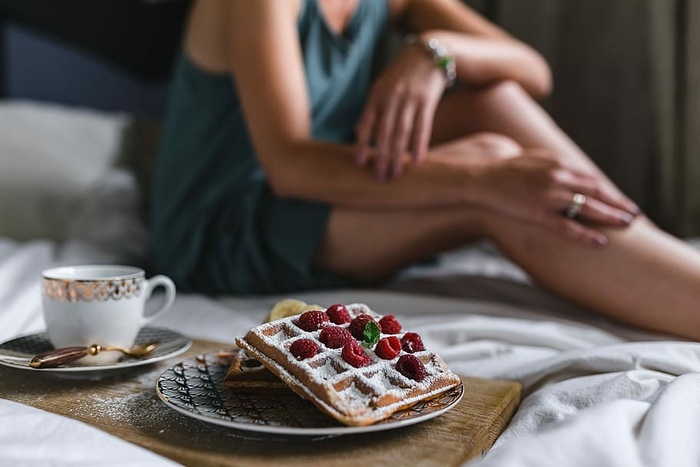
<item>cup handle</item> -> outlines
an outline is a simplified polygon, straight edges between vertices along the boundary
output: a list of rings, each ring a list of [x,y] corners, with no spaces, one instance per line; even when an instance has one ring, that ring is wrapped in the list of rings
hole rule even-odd
[[[146,289],[144,292],[146,296],[144,301],[148,301],[153,291],[156,287],[161,286],[165,289],[165,294],[164,303],[154,312],[148,316],[144,316],[143,325],[146,325],[162,316],[167,312],[174,302],[176,293],[176,287],[173,281],[168,276],[158,275],[146,280]]]

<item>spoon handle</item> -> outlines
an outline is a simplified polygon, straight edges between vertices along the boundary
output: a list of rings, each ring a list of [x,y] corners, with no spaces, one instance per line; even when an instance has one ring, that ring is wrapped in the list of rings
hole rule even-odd
[[[88,355],[90,348],[88,347],[83,347],[78,346],[74,347],[67,347],[53,350],[41,353],[32,358],[29,365],[33,368],[51,368],[60,366],[72,362]]]

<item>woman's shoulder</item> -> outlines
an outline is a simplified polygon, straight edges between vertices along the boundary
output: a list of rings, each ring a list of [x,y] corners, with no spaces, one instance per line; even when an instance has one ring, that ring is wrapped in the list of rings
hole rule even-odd
[[[226,3],[235,0],[197,0],[192,6],[188,20],[183,44],[184,50],[190,60],[199,67],[206,71],[217,74],[229,72],[228,48],[226,35],[227,25],[227,10]],[[290,8],[290,13],[296,18],[300,14],[305,3],[312,0],[284,0]],[[278,0],[254,0],[258,2],[273,2]],[[236,0],[240,1],[251,1],[249,0]]]

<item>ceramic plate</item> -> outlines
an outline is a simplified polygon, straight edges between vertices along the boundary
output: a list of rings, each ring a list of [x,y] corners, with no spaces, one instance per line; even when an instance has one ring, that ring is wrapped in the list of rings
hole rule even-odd
[[[165,371],[156,382],[156,393],[169,407],[186,415],[207,422],[243,430],[292,435],[343,435],[392,429],[422,422],[438,416],[454,407],[462,398],[464,391],[463,384],[435,398],[394,413],[390,418],[369,426],[354,427],[343,425],[321,412],[311,403],[292,393],[288,395],[272,394],[252,394],[233,393],[222,383],[228,369],[228,363],[213,354],[203,354],[198,357],[186,360]]]
[[[146,357],[136,358],[124,356],[117,362],[89,365],[89,356],[79,363],[75,362],[59,367],[34,369],[29,364],[30,360],[37,354],[54,349],[45,333],[41,333],[22,336],[0,343],[0,364],[5,366],[39,372],[46,372],[77,377],[81,374],[101,374],[154,363],[167,359],[185,352],[193,344],[190,339],[176,332],[167,329],[155,327],[144,327],[138,335],[135,343],[145,343],[156,339],[159,343],[155,350]]]

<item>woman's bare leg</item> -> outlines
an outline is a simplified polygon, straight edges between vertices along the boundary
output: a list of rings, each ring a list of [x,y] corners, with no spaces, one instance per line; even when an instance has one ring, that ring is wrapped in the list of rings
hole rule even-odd
[[[443,251],[461,246],[484,237],[484,231],[482,222],[483,210],[461,208],[409,210],[369,210],[336,208],[332,211],[326,232],[316,257],[316,263],[320,266],[361,282],[374,282],[384,280],[402,268],[414,262],[423,260]],[[494,134],[478,134],[433,147],[430,155],[447,159],[457,152],[473,159],[484,158],[488,159],[514,157],[520,154],[521,148],[510,139]]]
[[[394,211],[379,210],[375,211],[348,209],[334,209],[331,214],[326,232],[316,257],[318,265],[361,283],[370,284],[385,280],[402,268],[419,261],[424,260],[443,251],[462,246],[483,237],[481,214],[469,209],[455,208],[449,209],[412,211],[408,210]]]
[[[649,329],[700,339],[700,254],[680,241],[662,232],[642,216],[627,229],[605,229],[610,242],[605,247],[597,248],[581,245],[543,228],[474,208],[441,210],[409,211],[374,211],[335,209],[331,216],[326,236],[318,255],[319,264],[358,280],[367,281],[385,278],[407,264],[483,237],[493,239],[507,255],[526,270],[542,286],[573,302],[618,320]],[[501,133],[524,146],[548,148],[584,167],[595,167],[582,151],[517,87],[505,86],[482,93],[455,93],[452,101],[446,98],[436,117],[435,141],[448,141],[468,131]],[[444,144],[449,151],[470,149],[470,139]],[[507,147],[500,156],[513,156]],[[473,157],[490,157],[488,151]]]
[[[508,136],[524,148],[546,148],[555,153],[578,162],[584,167],[591,168],[595,167],[582,150],[556,124],[546,112],[515,82],[503,82],[480,90],[455,89],[443,98],[436,112],[432,140],[433,144],[440,144],[472,134],[487,132]]]
[[[475,209],[462,209],[427,211],[369,211],[337,209],[333,212],[323,246],[323,266],[362,282],[369,282],[385,279],[404,266],[451,248],[461,246],[480,238],[491,238],[508,257],[521,266],[543,287],[577,304],[617,320],[641,327],[700,340],[700,255],[685,244],[654,227],[648,220],[640,218],[628,229],[607,231],[610,241],[603,249],[584,246],[541,228]]]
[[[617,319],[643,327],[700,339],[700,254],[679,240],[663,232],[647,219],[640,217],[627,229],[606,229],[609,244],[603,248],[591,248],[577,244],[539,227],[525,225],[503,217],[487,214],[482,218],[487,230],[487,236],[494,240],[506,254],[527,271],[543,286],[574,302]],[[556,152],[559,156],[583,167],[599,171],[585,154],[520,87],[512,83],[504,83],[480,92],[457,92],[444,99],[436,116],[434,138],[440,142],[465,133],[491,131],[508,136],[524,147],[546,148]]]
[[[534,148],[547,149],[577,167],[588,170],[609,181],[608,177],[596,166],[579,146],[559,127],[544,109],[535,101],[516,82],[502,82],[489,87],[477,90],[458,88],[443,98],[436,112],[432,138],[433,144],[441,144],[470,134],[488,132],[504,135],[512,139],[524,148]]]
[[[502,217],[486,215],[485,220],[489,237],[497,243],[504,253],[522,267],[543,287],[575,303],[615,319],[644,328],[671,333],[700,340],[700,255],[686,244],[661,231],[646,219],[640,218],[627,229],[605,231],[609,238],[609,244],[602,248],[593,248],[580,245],[538,227],[524,225]]]

